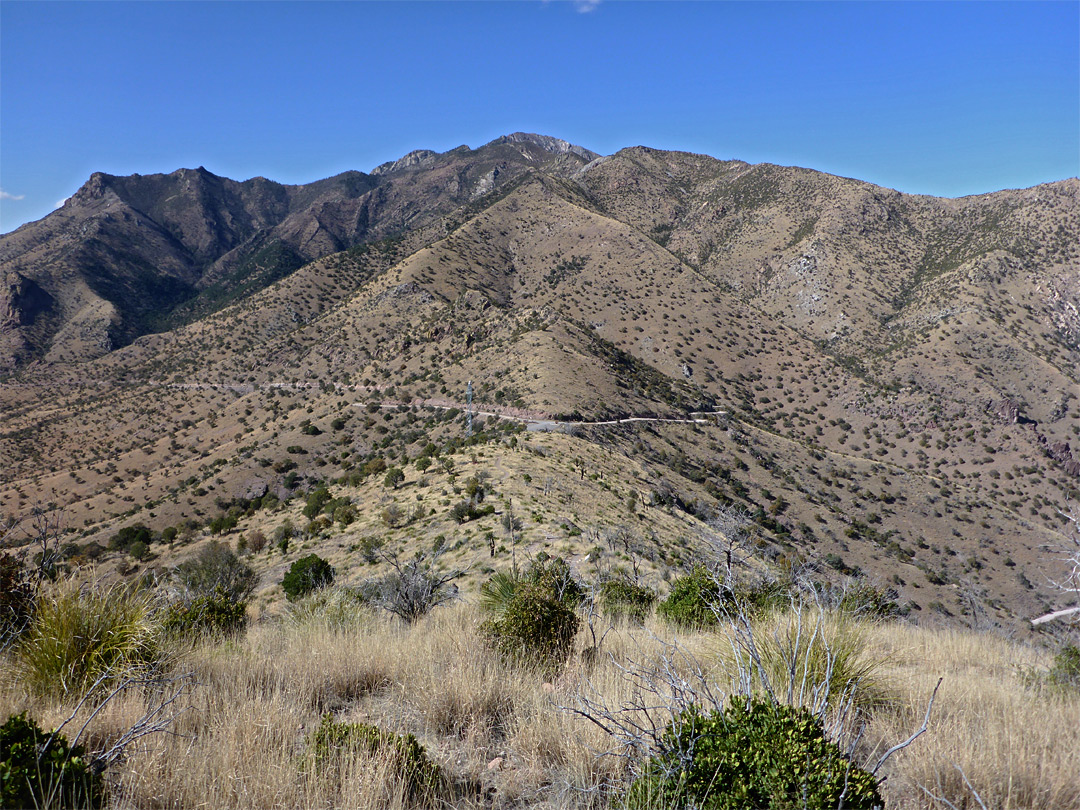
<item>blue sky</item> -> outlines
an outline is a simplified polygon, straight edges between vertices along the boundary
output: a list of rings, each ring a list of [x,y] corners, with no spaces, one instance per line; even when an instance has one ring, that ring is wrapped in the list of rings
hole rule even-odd
[[[43,216],[96,172],[145,174],[198,166],[238,180],[260,175],[286,183],[308,182],[349,169],[367,170],[416,148],[449,149],[464,143],[474,147],[518,129],[554,135],[606,154],[636,144],[819,169],[911,192],[955,196],[1025,186],[1080,175],[1080,2],[744,3],[608,2],[170,2],[76,3],[3,0],[0,11],[0,231]]]

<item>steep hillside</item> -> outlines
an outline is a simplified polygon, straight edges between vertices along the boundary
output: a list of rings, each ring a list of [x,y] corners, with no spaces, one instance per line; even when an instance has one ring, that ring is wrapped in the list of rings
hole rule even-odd
[[[58,335],[94,333],[74,321],[53,333],[48,362],[30,364],[0,387],[5,413],[0,449],[7,461],[0,510],[22,516],[41,503],[63,507],[72,538],[104,546],[122,524],[181,527],[172,545],[133,565],[168,565],[208,530],[271,536],[288,520],[304,540],[358,579],[369,573],[372,545],[412,550],[446,544],[475,572],[520,553],[557,550],[579,562],[611,541],[659,582],[718,542],[709,522],[719,508],[743,509],[754,524],[744,546],[762,564],[838,581],[861,574],[893,589],[912,614],[937,621],[1014,624],[1054,604],[1052,546],[1062,540],[1063,511],[1080,489],[1080,210],[1077,180],[959,200],[916,197],[810,171],[634,148],[604,158],[557,140],[516,134],[471,151],[415,152],[373,171],[272,193],[269,181],[191,181],[237,203],[216,226],[139,182],[110,180],[105,195],[133,211],[131,229],[158,234],[150,224],[193,217],[175,264],[152,278],[175,278],[193,290],[168,316],[194,320],[87,359]],[[65,294],[107,313],[106,299],[14,270],[5,334],[31,343]],[[351,523],[319,525],[301,514],[306,493],[322,481],[358,510]],[[290,246],[299,268],[232,271],[252,238]],[[460,524],[453,513],[467,478],[489,481],[495,512]],[[260,561],[269,584],[289,558],[269,554]],[[512,544],[502,527],[511,510],[522,524]],[[383,468],[405,469],[404,482],[383,485]],[[464,420],[468,390],[477,411],[471,437]],[[121,553],[102,557],[132,567]]]

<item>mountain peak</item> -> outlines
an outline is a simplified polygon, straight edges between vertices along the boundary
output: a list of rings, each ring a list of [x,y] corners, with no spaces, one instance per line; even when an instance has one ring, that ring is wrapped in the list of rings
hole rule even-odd
[[[486,145],[494,145],[504,143],[526,143],[534,145],[554,154],[575,154],[590,161],[600,156],[585,148],[554,137],[532,133],[516,132],[497,138]]]

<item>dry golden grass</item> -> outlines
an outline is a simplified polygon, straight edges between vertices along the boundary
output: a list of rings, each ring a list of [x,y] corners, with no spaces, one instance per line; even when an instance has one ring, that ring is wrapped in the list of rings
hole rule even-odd
[[[568,666],[552,680],[537,670],[505,663],[485,649],[477,631],[481,616],[471,604],[441,609],[411,628],[374,613],[344,630],[316,622],[261,621],[236,641],[197,646],[183,654],[182,663],[199,681],[171,732],[143,738],[110,774],[116,808],[267,808],[452,806],[457,807],[614,807],[626,776],[625,762],[614,756],[598,756],[615,742],[592,723],[566,710],[585,691],[614,707],[630,699],[632,687],[621,667],[651,668],[671,647],[673,632],[662,625],[619,626],[605,637],[601,659],[587,664],[585,631]],[[861,630],[868,660],[880,662],[873,673],[896,699],[871,710],[860,756],[871,760],[918,728],[937,678],[943,678],[927,733],[887,763],[883,791],[890,808],[945,808],[926,791],[962,807],[975,807],[965,776],[989,808],[1074,808],[1080,800],[1080,695],[1030,688],[1027,672],[1048,665],[1047,654],[994,636],[893,624],[867,624]],[[330,768],[314,762],[309,737],[327,712],[340,722],[370,722],[394,733],[415,735],[449,779],[441,796],[409,799],[388,758],[354,752]],[[4,662],[0,712],[28,711],[48,727],[62,721],[73,707],[32,697]],[[729,682],[715,633],[679,633],[677,641],[723,694]],[[134,694],[115,701],[92,723],[91,742],[113,739],[142,713],[142,699]]]

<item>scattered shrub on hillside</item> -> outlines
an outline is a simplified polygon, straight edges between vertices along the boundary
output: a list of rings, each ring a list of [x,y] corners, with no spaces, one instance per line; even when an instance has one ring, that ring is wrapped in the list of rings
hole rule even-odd
[[[289,601],[294,601],[318,589],[332,584],[334,577],[334,568],[316,554],[311,554],[294,562],[282,580],[282,586]]]
[[[511,659],[521,660],[545,666],[556,666],[564,662],[569,655],[580,621],[572,607],[554,597],[549,589],[539,584],[525,582],[515,587],[513,595],[497,617],[487,620],[482,626],[482,632],[494,649]]]
[[[864,581],[860,581],[853,586],[846,589],[838,602],[837,607],[842,611],[856,617],[863,618],[891,619],[903,616],[903,611],[896,601],[898,594],[895,590],[876,586]]]
[[[360,753],[375,757],[387,757],[393,772],[402,782],[407,797],[413,799],[429,797],[442,791],[444,778],[438,765],[429,758],[424,748],[411,734],[399,735],[365,723],[345,723],[335,722],[330,715],[325,715],[320,726],[311,736],[309,743],[312,754],[321,767],[327,767],[327,760],[337,756]]]
[[[656,592],[650,588],[629,582],[623,579],[612,579],[601,583],[599,590],[599,601],[604,614],[612,619],[627,619],[642,624],[648,616],[657,598]]]
[[[404,472],[399,468],[395,466],[390,468],[386,473],[383,483],[387,487],[395,489],[405,480]]]
[[[741,614],[751,616],[784,608],[790,604],[795,588],[788,582],[773,580],[762,580],[750,583],[724,584],[720,578],[707,570],[704,566],[698,565],[687,575],[678,578],[673,582],[669,595],[657,607],[658,614],[667,621],[680,627],[698,627],[715,626],[723,615],[733,616]]]
[[[131,547],[138,543],[148,548],[155,536],[150,528],[142,524],[137,524],[121,529],[109,539],[108,544],[111,550],[130,553]]]
[[[174,636],[221,635],[225,636],[239,634],[247,625],[246,601],[235,601],[223,588],[218,587],[214,593],[175,603],[169,606],[162,621],[163,631]]]
[[[676,717],[664,738],[664,750],[653,757],[629,791],[627,807],[637,810],[694,806],[700,810],[758,810],[762,808],[843,808],[866,810],[884,805],[873,776],[847,759],[835,744],[826,739],[822,723],[806,710],[772,702],[737,698],[725,709],[702,715],[693,706]]]
[[[0,806],[8,808],[64,807],[79,808],[96,808],[101,806],[105,793],[101,777],[87,761],[82,746],[69,747],[66,738],[60,734],[49,735],[23,713],[9,717],[0,728]]]
[[[202,547],[194,557],[176,567],[173,572],[173,579],[181,589],[184,598],[188,601],[204,597],[210,597],[220,592],[223,597],[235,603],[245,602],[251,595],[259,583],[259,575],[224,544],[213,540]]]
[[[436,551],[429,559],[419,552],[409,563],[402,565],[393,555],[385,558],[395,571],[373,586],[376,604],[408,623],[415,622],[435,608],[457,598],[457,587],[451,585],[452,581],[460,576],[462,572],[455,570],[445,571],[436,569],[435,562],[439,555]]]
[[[462,501],[451,508],[451,516],[457,523],[462,524],[494,513],[495,509],[494,506],[489,504],[483,507],[479,507],[471,501]]]
[[[324,486],[320,486],[314,490],[308,495],[303,512],[304,516],[311,520],[321,513],[326,505],[332,500],[332,496],[328,488]]]
[[[718,624],[717,609],[721,603],[721,583],[703,566],[696,566],[689,574],[677,578],[673,581],[669,595],[657,606],[657,613],[668,622],[683,627],[704,627]]]
[[[64,581],[42,592],[39,596],[34,618],[28,631],[13,648],[19,673],[24,683],[34,692],[61,696],[85,694],[100,678],[102,686],[135,674],[158,663],[160,655],[159,635],[160,631],[154,595],[148,590],[134,589],[123,584],[81,588],[76,582]]]

